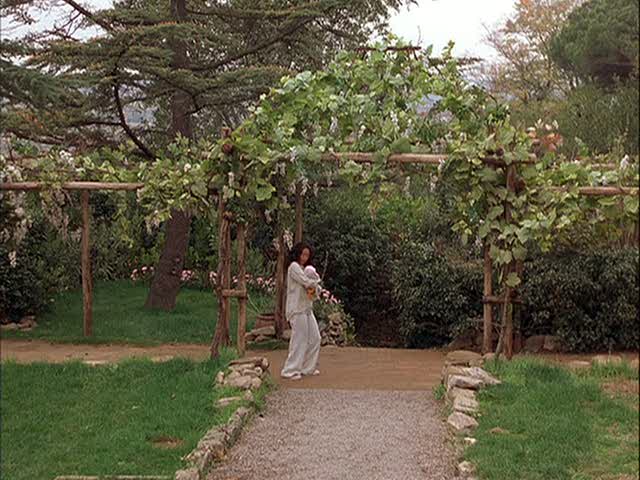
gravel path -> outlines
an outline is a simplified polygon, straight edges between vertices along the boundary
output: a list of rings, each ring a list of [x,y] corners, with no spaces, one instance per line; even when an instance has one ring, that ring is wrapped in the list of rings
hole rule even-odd
[[[256,417],[243,433],[241,438],[224,462],[209,475],[208,480],[443,480],[454,479],[453,454],[447,440],[446,428],[439,416],[438,408],[430,391],[363,391],[288,389],[282,388],[270,395],[264,417]]]

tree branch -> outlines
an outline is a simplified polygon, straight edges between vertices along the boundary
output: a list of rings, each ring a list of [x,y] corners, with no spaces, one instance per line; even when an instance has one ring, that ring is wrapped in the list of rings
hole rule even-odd
[[[86,9],[75,1],[73,0],[63,0],[63,2],[70,6],[77,11],[90,20],[104,29],[108,31],[112,31],[114,30],[112,26],[100,19],[96,17],[93,13]]]

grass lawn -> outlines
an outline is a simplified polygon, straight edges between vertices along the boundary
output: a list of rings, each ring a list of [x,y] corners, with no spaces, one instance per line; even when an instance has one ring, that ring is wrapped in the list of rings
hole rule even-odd
[[[638,372],[625,364],[609,367],[596,367],[573,374],[567,370],[527,358],[487,365],[487,368],[497,374],[503,381],[502,385],[483,391],[479,395],[481,410],[480,425],[476,432],[477,443],[466,450],[465,456],[478,467],[479,478],[485,480],[629,480],[638,478],[639,430],[638,403]],[[491,432],[496,426],[504,431]]]
[[[84,338],[82,334],[83,315],[82,290],[63,292],[56,296],[50,310],[38,318],[38,327],[29,332],[11,331],[2,332],[3,338],[42,338],[54,341],[81,343],[125,343],[149,345],[164,343],[209,343],[213,335],[218,310],[216,297],[209,291],[183,288],[179,294],[176,308],[172,312],[150,311],[143,307],[148,291],[147,285],[124,280],[98,283],[94,288],[93,317],[93,338]],[[248,305],[248,328],[253,325],[256,315],[271,308],[273,299],[256,293],[250,293]],[[231,335],[235,343],[237,328],[237,310],[232,300]]]
[[[215,399],[238,393],[229,388],[214,387],[215,373],[232,358],[228,350],[218,362],[195,362],[184,359],[176,359],[163,363],[140,360],[131,360],[109,366],[90,367],[78,362],[24,365],[8,362],[0,366],[2,386],[1,432],[2,440],[0,477],[9,480],[50,480],[61,474],[90,475],[123,474],[171,475],[183,465],[180,457],[191,451],[208,428],[226,422],[239,403],[221,409],[214,406]],[[178,439],[178,448],[159,448],[152,441],[163,438]],[[262,404],[263,391],[256,396],[258,404]]]

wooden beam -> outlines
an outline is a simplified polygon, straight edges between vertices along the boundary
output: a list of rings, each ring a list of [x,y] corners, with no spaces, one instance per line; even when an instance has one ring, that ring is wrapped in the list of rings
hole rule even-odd
[[[237,344],[238,352],[240,357],[244,356],[246,349],[246,342],[245,337],[247,321],[247,302],[246,279],[246,224],[240,223],[237,228],[237,241],[238,277],[239,277],[237,293],[239,293],[238,298],[238,315]]]
[[[275,324],[276,338],[281,338],[286,326],[285,309],[285,295],[286,261],[284,236],[283,234],[282,227],[278,227],[278,254],[277,254],[275,279],[276,283],[275,288]]]
[[[90,250],[90,222],[89,199],[89,191],[84,189],[81,193],[82,225],[81,251],[82,286],[83,290],[83,333],[86,338],[92,336],[92,280]]]
[[[130,183],[108,182],[74,182],[65,182],[61,184],[61,188],[67,190],[118,190],[131,191],[139,189],[143,187],[144,183]],[[0,190],[36,191],[47,187],[49,185],[44,182],[9,182],[7,183],[0,183]]]

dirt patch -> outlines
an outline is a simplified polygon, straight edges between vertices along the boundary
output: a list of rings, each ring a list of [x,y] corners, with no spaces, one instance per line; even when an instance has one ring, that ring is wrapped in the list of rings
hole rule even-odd
[[[605,382],[601,385],[604,391],[613,396],[618,394],[629,395],[633,395],[638,396],[640,393],[640,383],[636,380],[618,380],[610,382]]]
[[[275,381],[288,388],[366,390],[419,390],[430,389],[440,384],[440,375],[444,360],[444,353],[436,350],[423,350],[341,347],[326,346],[321,349],[319,364],[321,375],[304,378],[298,381],[280,379],[279,375],[287,356],[287,350],[265,351],[248,351],[247,356],[266,356],[269,360],[271,373]],[[61,362],[75,359],[90,362],[116,362],[125,358],[143,357],[162,362],[179,356],[203,361],[209,357],[209,347],[205,345],[175,344],[149,347],[139,347],[124,345],[90,345],[58,344],[40,340],[20,340],[2,339],[0,343],[0,353],[3,361],[10,359],[24,363],[39,361],[52,362]]]
[[[175,449],[180,447],[184,444],[184,440],[175,437],[165,436],[157,436],[159,437],[154,437],[150,439],[150,441],[154,447],[162,449]]]

